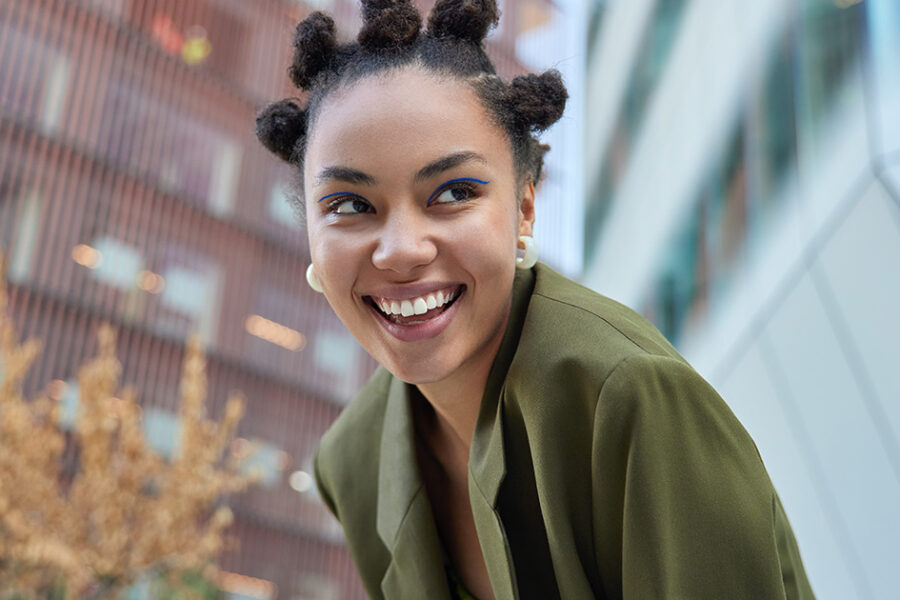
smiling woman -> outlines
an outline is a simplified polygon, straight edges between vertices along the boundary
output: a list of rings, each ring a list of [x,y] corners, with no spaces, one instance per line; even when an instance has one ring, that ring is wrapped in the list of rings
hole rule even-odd
[[[335,94],[323,105],[307,143],[304,166],[307,198],[317,199],[306,206],[311,255],[322,287],[334,310],[360,342],[389,371],[406,382],[417,384],[424,394],[464,390],[479,398],[501,338],[510,303],[518,235],[531,235],[534,193],[530,180],[518,187],[510,145],[502,129],[496,126],[467,82],[433,75],[420,67],[413,66],[361,80]],[[378,310],[379,302],[399,307],[399,315]],[[477,412],[473,410],[468,423],[456,423],[471,429]],[[434,295],[435,308],[426,312],[429,296]],[[446,301],[437,307],[438,293]]]
[[[302,180],[312,265],[307,276],[362,345],[383,366],[322,439],[315,461],[316,479],[323,498],[342,525],[368,594],[377,598],[449,598],[464,594],[482,598],[797,598],[812,597],[788,522],[751,440],[724,403],[649,323],[627,308],[575,284],[537,262],[533,238],[535,190],[546,150],[532,134],[550,126],[562,115],[567,93],[557,72],[518,77],[508,84],[497,77],[481,43],[499,16],[495,3],[485,0],[438,0],[423,31],[419,14],[408,1],[363,1],[363,27],[356,43],[337,45],[332,19],[315,12],[297,26],[292,77],[310,95],[305,109],[288,99],[262,110],[256,128],[263,144],[296,167]]]

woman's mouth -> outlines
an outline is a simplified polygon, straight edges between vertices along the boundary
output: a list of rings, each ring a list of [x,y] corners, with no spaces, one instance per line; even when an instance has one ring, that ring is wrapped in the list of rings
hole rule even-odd
[[[411,326],[420,325],[434,319],[452,306],[465,290],[465,285],[460,285],[437,290],[424,295],[401,299],[384,298],[376,296],[366,296],[365,299],[380,316],[391,323],[402,326]]]

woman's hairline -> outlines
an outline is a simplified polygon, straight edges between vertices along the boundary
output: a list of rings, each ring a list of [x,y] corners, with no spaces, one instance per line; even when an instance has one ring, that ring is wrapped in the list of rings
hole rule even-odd
[[[312,98],[308,108],[307,134],[298,148],[297,161],[291,165],[294,175],[291,203],[295,205],[295,211],[305,224],[305,215],[306,201],[304,188],[305,180],[306,151],[314,134],[321,111],[326,102],[347,91],[364,80],[372,78],[380,78],[385,79],[405,70],[414,69],[438,81],[459,81],[469,86],[478,102],[488,118],[500,132],[507,143],[511,159],[511,166],[516,180],[515,191],[517,207],[521,205],[522,188],[529,183],[535,183],[529,170],[518,164],[513,140],[501,119],[490,107],[486,99],[482,97],[477,84],[484,82],[495,82],[502,84],[501,78],[496,73],[480,72],[470,76],[463,76],[446,69],[436,68],[427,64],[419,57],[413,57],[407,62],[386,65],[383,69],[342,78]]]

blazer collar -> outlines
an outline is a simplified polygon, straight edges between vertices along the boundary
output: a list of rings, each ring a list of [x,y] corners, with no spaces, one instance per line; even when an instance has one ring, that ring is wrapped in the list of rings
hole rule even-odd
[[[530,270],[517,270],[514,283],[511,309],[504,336],[488,377],[470,450],[469,471],[482,495],[492,508],[496,506],[498,492],[506,471],[506,465],[503,447],[502,420],[502,406],[501,399],[505,379],[519,342],[523,324],[535,282],[534,272]]]
[[[514,284],[510,315],[502,341],[488,377],[470,450],[469,471],[478,487],[491,506],[495,506],[499,488],[506,471],[502,434],[501,403],[503,384],[516,350],[529,302],[535,283],[533,270],[517,270]],[[426,494],[418,469],[410,404],[410,386],[394,376],[389,387],[379,458],[377,532],[390,549],[407,510],[417,493]]]
[[[534,284],[534,275],[531,270],[517,271],[510,314],[505,333],[488,378],[470,450],[469,463],[469,497],[476,529],[495,597],[517,599],[519,595],[511,551],[497,507],[498,494],[506,472],[506,461],[503,436],[503,396],[505,379],[517,347]]]
[[[410,599],[426,597],[441,600],[450,600],[442,550],[428,497],[419,472],[415,447],[408,385],[398,379],[392,378],[388,394],[379,456],[376,526],[377,533],[391,554],[391,562],[381,582],[385,598]]]

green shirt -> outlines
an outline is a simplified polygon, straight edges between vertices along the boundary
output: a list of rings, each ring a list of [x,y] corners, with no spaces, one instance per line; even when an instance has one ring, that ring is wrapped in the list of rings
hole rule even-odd
[[[470,449],[469,494],[475,525],[494,593],[497,598],[754,599],[813,598],[790,525],[753,442],[722,399],[645,319],[626,307],[585,288],[538,264],[533,270],[517,273],[510,319],[487,383]],[[365,588],[372,598],[449,600],[451,596],[434,519],[416,461],[410,406],[411,388],[381,368],[323,437],[315,457],[316,478],[323,500],[340,521]]]

